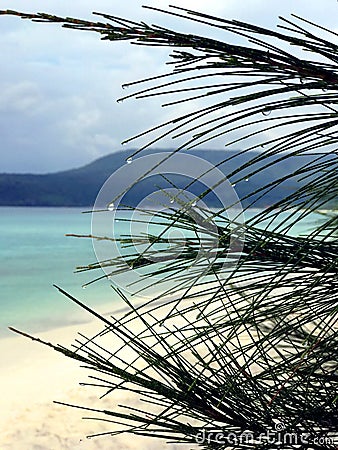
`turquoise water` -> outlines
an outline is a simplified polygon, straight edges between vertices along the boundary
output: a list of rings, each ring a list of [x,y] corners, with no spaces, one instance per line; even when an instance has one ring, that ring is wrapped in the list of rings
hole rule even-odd
[[[6,330],[8,326],[20,327],[27,331],[33,331],[52,328],[69,323],[74,323],[88,319],[88,315],[82,311],[54,288],[54,283],[91,306],[95,306],[109,302],[116,303],[116,295],[106,280],[96,283],[84,290],[81,286],[95,277],[100,273],[74,273],[76,266],[90,263],[96,260],[90,239],[84,239],[65,237],[65,233],[90,234],[91,214],[82,214],[80,208],[52,208],[0,207],[0,304],[1,308],[0,323],[0,336],[13,334]]]
[[[121,301],[112,289],[109,282],[104,279],[83,289],[82,285],[103,274],[101,270],[93,272],[74,273],[76,266],[89,264],[96,261],[91,240],[71,237],[65,237],[65,233],[84,234],[91,234],[91,214],[82,214],[83,208],[51,208],[1,207],[0,212],[0,337],[12,335],[7,329],[8,326],[14,326],[29,332],[57,327],[61,325],[80,322],[89,318],[89,316],[54,288],[54,283],[93,308],[111,302],[112,306]],[[306,224],[298,223],[294,233],[301,234],[310,226],[308,220]],[[246,212],[246,218],[257,213],[257,210]],[[126,224],[121,223],[120,233],[124,232]]]

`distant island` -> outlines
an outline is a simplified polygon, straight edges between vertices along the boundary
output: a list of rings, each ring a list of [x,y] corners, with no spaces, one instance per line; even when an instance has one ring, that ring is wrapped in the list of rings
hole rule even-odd
[[[89,164],[79,168],[48,174],[0,174],[0,206],[88,206],[92,206],[99,191],[106,179],[115,171],[126,163],[126,159],[132,151],[125,150],[116,152],[98,159]],[[267,186],[274,181],[304,165],[313,162],[316,156],[310,156],[292,157],[271,165],[267,163],[275,161],[277,157],[273,156],[263,162],[266,168],[251,176],[249,182],[243,180],[238,182],[239,175],[230,176],[230,181],[236,184],[235,190],[245,206],[264,207],[273,204],[302,186],[303,182],[300,177],[290,178],[272,189],[260,194],[255,194],[256,190],[263,186]],[[217,164],[227,157],[232,157],[229,161],[219,167],[225,174],[232,174],[239,167],[247,161],[259,156],[259,152],[247,152],[242,155],[240,151],[232,150],[216,150],[201,149],[189,151],[190,153],[205,159],[213,164]],[[132,203],[138,203],[146,194],[153,185],[152,179],[142,181],[139,188],[130,193],[128,201]],[[250,167],[251,172],[262,167],[262,163],[257,162]],[[164,149],[151,149],[141,155],[164,151]],[[177,178],[174,183],[179,186],[182,181]],[[241,170],[241,179],[245,175],[245,171]],[[327,155],[328,159],[333,156]]]

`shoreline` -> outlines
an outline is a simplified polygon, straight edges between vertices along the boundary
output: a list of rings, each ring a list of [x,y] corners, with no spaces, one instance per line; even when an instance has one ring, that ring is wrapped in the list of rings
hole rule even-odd
[[[110,430],[116,429],[116,425],[100,420],[83,420],[83,417],[96,417],[107,420],[107,416],[52,403],[56,401],[102,409],[116,408],[120,405],[131,405],[137,408],[144,408],[144,404],[127,391],[121,390],[101,400],[102,390],[91,386],[81,386],[80,383],[92,383],[89,377],[94,373],[82,366],[79,362],[65,356],[44,345],[13,333],[13,336],[0,338],[0,381],[2,388],[2,394],[0,400],[0,416],[2,424],[0,435],[0,450],[78,450],[110,450],[115,447],[124,450],[157,450],[161,449],[176,450],[186,450],[194,447],[180,444],[167,444],[165,440],[161,440],[136,436],[125,433],[113,437],[109,435],[87,440],[86,435],[98,433],[106,433]],[[52,343],[63,345],[69,348],[80,332],[91,337],[103,329],[104,324],[89,315],[86,323],[68,325],[41,332],[26,332],[33,336]],[[125,308],[113,308],[110,302],[104,314],[101,306],[100,313],[107,317],[121,313]]]
[[[11,339],[19,336],[9,328],[14,328],[32,335],[53,332],[59,329],[74,327],[81,327],[93,321],[93,316],[84,310],[79,306],[74,306],[74,312],[65,319],[58,319],[57,321],[47,322],[43,319],[39,321],[28,321],[15,324],[15,320],[14,318],[11,324],[5,325],[1,328],[4,330],[0,332],[0,342],[4,339]],[[96,311],[103,315],[108,316],[115,313],[119,313],[125,308],[119,308],[125,304],[121,301],[107,301],[100,304],[90,305],[84,301],[83,303],[89,306]]]

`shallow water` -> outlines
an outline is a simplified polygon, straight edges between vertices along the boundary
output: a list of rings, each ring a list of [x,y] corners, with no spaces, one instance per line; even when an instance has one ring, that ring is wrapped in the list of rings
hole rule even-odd
[[[112,306],[121,301],[111,287],[106,278],[83,289],[82,285],[103,274],[100,269],[94,272],[73,273],[77,266],[95,262],[96,258],[91,240],[64,236],[68,233],[81,234],[91,234],[91,214],[82,214],[83,208],[54,208],[0,207],[0,305],[1,309],[0,322],[0,337],[12,335],[7,329],[8,325],[23,328],[26,332],[52,328],[89,319],[88,315],[54,288],[54,283],[92,307],[96,307],[111,302]],[[299,222],[293,230],[293,234],[300,234],[311,228],[320,216],[313,216],[313,223],[308,219],[303,223]],[[122,234],[127,232],[127,222],[120,222],[118,232]],[[260,210],[250,210],[245,213],[246,220]]]
[[[86,314],[79,315],[79,307],[73,304],[53,287],[54,283],[92,306],[104,303],[117,301],[109,284],[105,280],[86,290],[82,290],[82,284],[88,282],[93,278],[93,274],[73,273],[76,266],[89,263],[95,261],[95,256],[90,239],[81,239],[65,237],[65,233],[90,234],[91,214],[81,214],[81,208],[51,208],[1,207],[0,212],[0,302],[1,307],[0,326],[0,336],[9,333],[6,329],[9,325],[20,327],[24,327],[26,331],[50,328],[87,319]]]

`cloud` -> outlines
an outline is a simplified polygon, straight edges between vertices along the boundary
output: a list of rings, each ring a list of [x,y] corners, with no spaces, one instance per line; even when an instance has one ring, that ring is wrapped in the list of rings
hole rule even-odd
[[[5,84],[2,90],[2,94],[0,98],[0,113],[2,112],[8,114],[15,113],[22,114],[30,114],[38,109],[42,102],[42,97],[38,87],[36,83],[24,81],[20,83],[9,83]]]
[[[38,24],[2,16],[0,20],[0,45],[2,60],[0,75],[0,133],[2,137],[2,157],[0,165],[0,172],[46,172],[64,169],[84,164],[95,158],[121,148],[120,142],[189,109],[189,104],[163,108],[159,105],[168,98],[137,100],[130,99],[118,105],[116,99],[133,92],[131,88],[125,91],[120,88],[123,83],[163,73],[168,70],[168,49],[155,49],[121,43],[101,42],[97,34],[61,29],[59,25]],[[236,0],[208,0],[171,0],[172,4],[228,18],[233,18],[275,28],[278,14],[290,17],[291,11],[330,28],[336,27],[338,3],[334,0],[326,0],[324,9],[322,3],[312,0],[273,2],[266,0],[248,0],[240,2]],[[94,5],[96,10],[124,17],[158,24],[182,31],[200,34],[206,33],[220,39],[229,39],[230,35],[219,28],[209,29],[203,25],[141,8],[143,1],[133,0],[122,2],[115,0],[97,0]],[[93,0],[74,0],[70,2],[55,0],[31,0],[28,7],[26,0],[3,0],[1,8],[7,8],[33,12],[42,11],[64,16],[92,18]],[[149,0],[146,4],[166,9],[169,2],[162,0]],[[211,147],[224,146],[221,140],[210,144]],[[167,146],[172,145],[172,141],[168,139],[158,145]],[[231,36],[232,41],[243,42],[243,38]],[[147,137],[134,144],[146,142]]]

